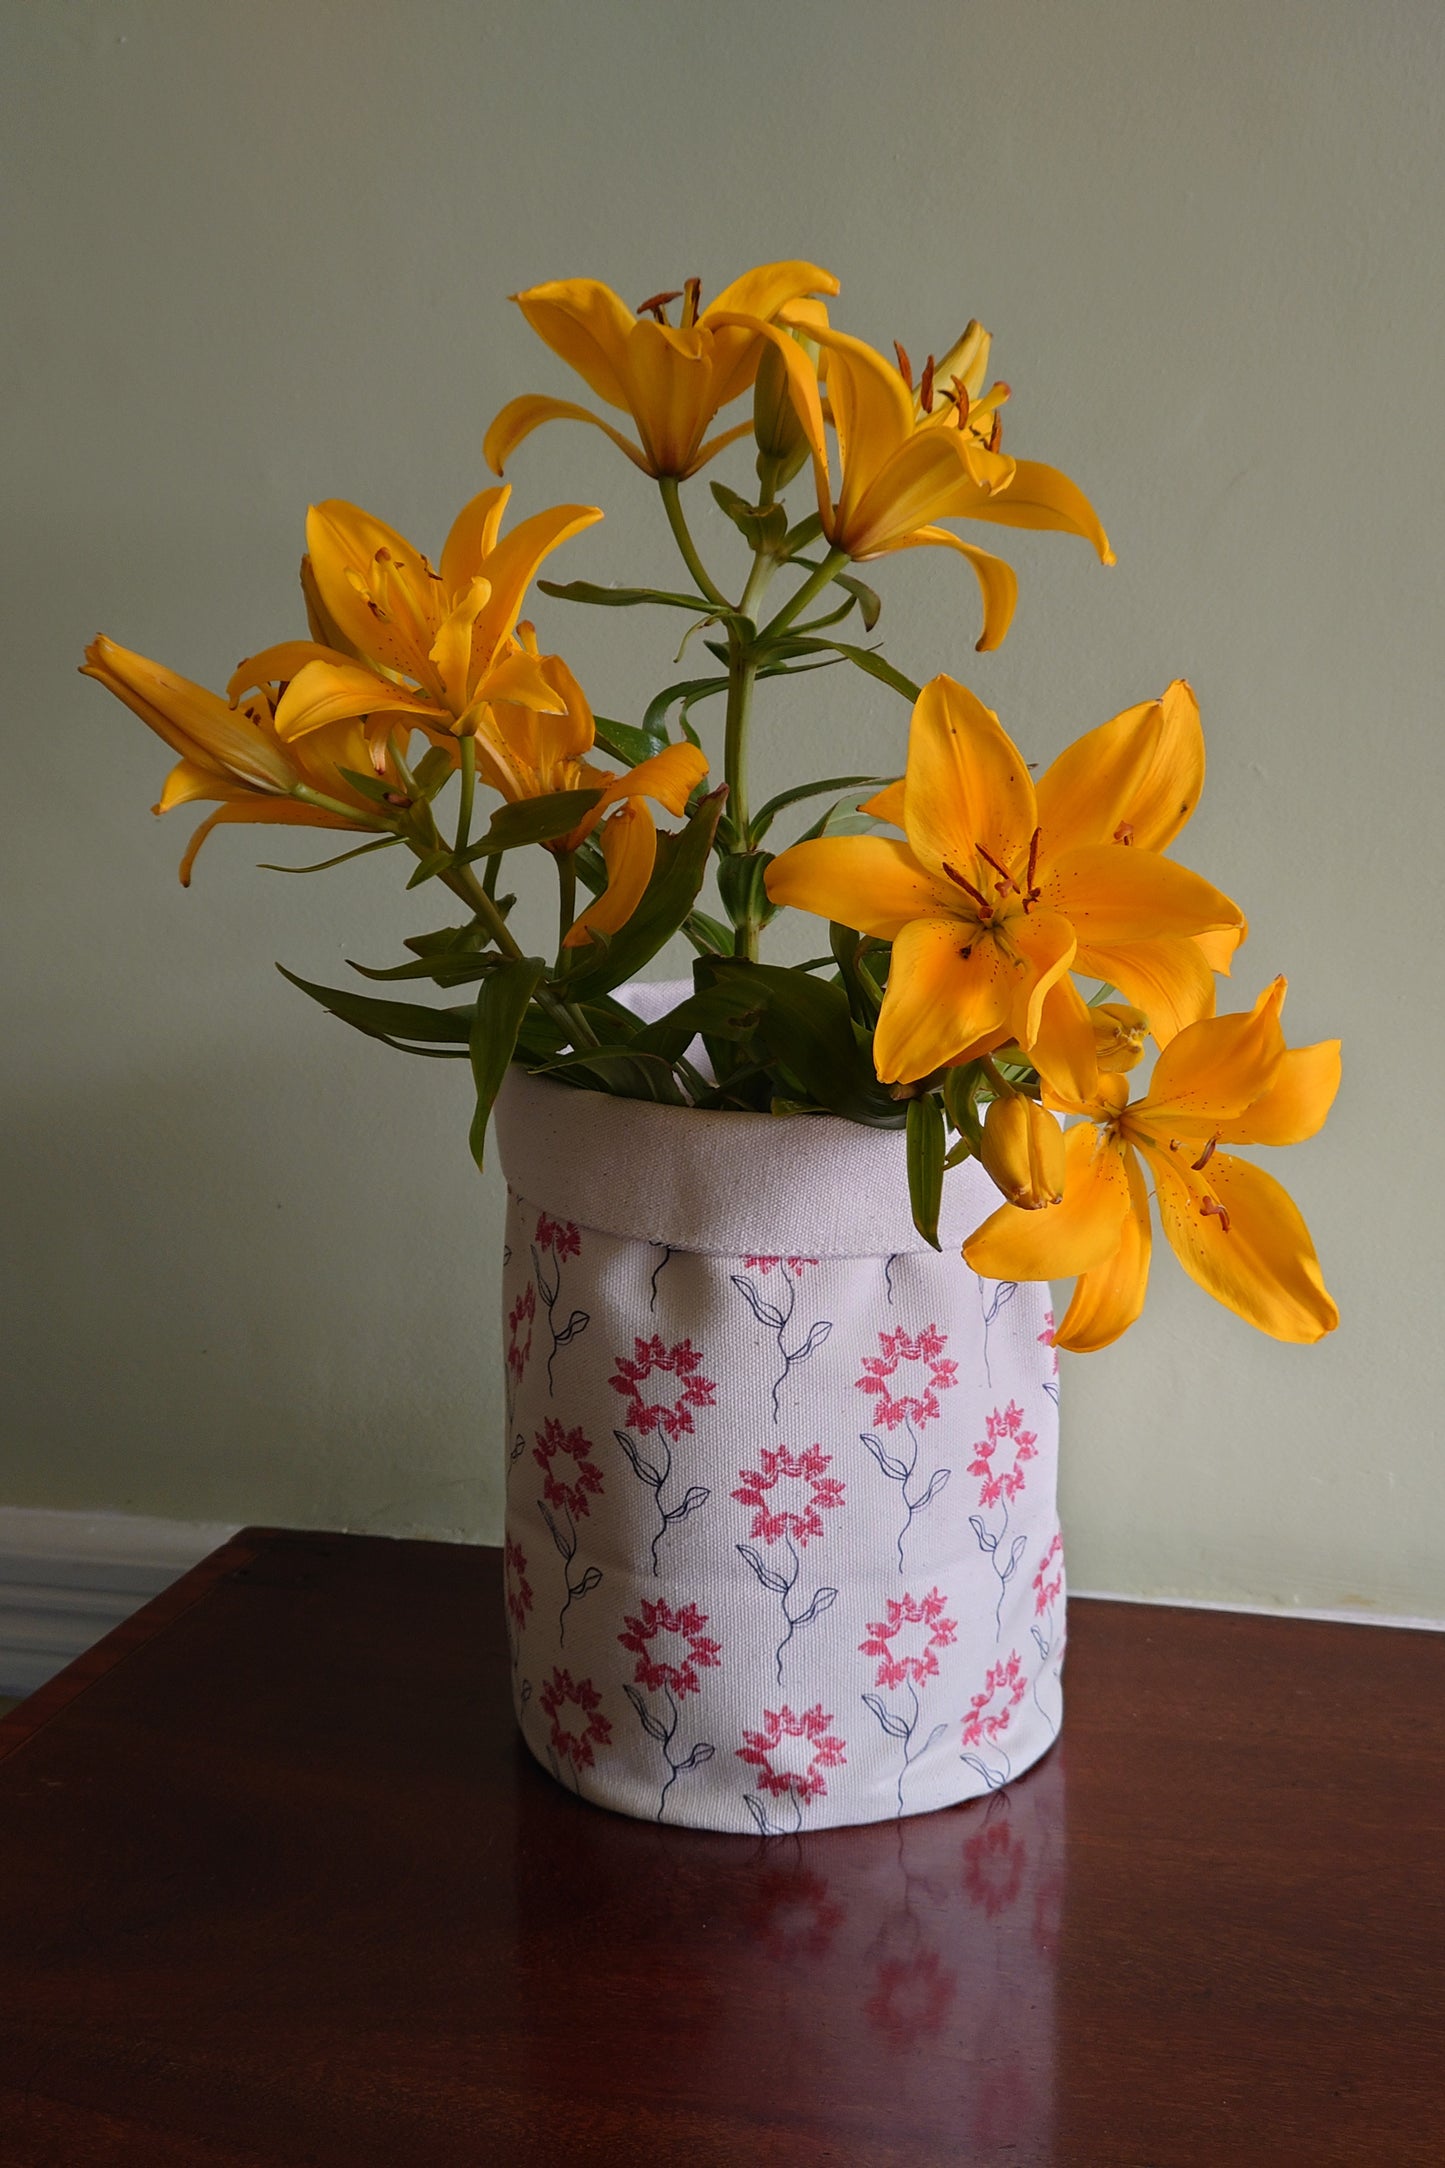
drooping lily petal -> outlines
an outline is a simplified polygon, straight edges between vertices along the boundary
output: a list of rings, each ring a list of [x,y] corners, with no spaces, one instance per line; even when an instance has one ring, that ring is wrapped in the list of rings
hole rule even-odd
[[[1065,1189],[1061,1204],[1040,1210],[1023,1210],[1011,1205],[1001,1205],[963,1245],[964,1261],[984,1279],[1012,1281],[1068,1277],[1100,1266],[1116,1251],[1132,1203],[1124,1152],[1097,1138],[1090,1127],[1074,1127],[1065,1137]]]
[[[875,1031],[874,1058],[878,1077],[886,1084],[919,1078],[955,1060],[966,1045],[983,1036],[1011,1026],[1015,1009],[1017,972],[1011,958],[994,942],[962,943],[956,918],[916,918],[897,932],[883,1008]]]
[[[641,798],[631,798],[603,823],[599,839],[609,878],[607,888],[585,908],[565,937],[563,945],[568,948],[586,947],[596,936],[613,934],[629,921],[649,883],[656,858],[656,830],[651,814]]]
[[[1245,1320],[1275,1338],[1299,1344],[1314,1343],[1338,1325],[1339,1309],[1326,1290],[1308,1227],[1287,1192],[1265,1169],[1220,1153],[1209,1164],[1209,1195],[1203,1201],[1168,1154],[1154,1151],[1147,1154],[1155,1176],[1156,1197],[1165,1234],[1185,1270],[1206,1291]]]
[[[1147,1188],[1135,1154],[1127,1149],[1121,1154],[1128,1180],[1129,1208],[1121,1223],[1117,1248],[1100,1262],[1079,1274],[1067,1312],[1053,1335],[1055,1346],[1081,1353],[1096,1351],[1118,1339],[1141,1314],[1147,1292],[1152,1240]]]

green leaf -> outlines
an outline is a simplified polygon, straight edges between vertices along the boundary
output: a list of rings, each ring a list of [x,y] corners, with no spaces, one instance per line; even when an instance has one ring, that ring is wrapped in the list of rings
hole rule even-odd
[[[433,746],[425,754],[413,774],[420,794],[428,801],[437,795],[456,770],[450,753],[443,747]]]
[[[779,556],[785,547],[788,525],[786,509],[778,502],[766,507],[750,506],[740,494],[719,481],[710,484],[713,497],[727,518],[732,522],[755,552]]]
[[[258,862],[258,870],[273,870],[281,873],[304,874],[327,870],[378,850],[393,847],[402,840],[398,836],[386,835],[322,861],[303,866],[288,866],[266,862]]]
[[[945,1146],[945,1127],[941,1102],[936,1094],[930,1093],[907,1102],[906,1127],[906,1154],[911,1210],[917,1231],[933,1249],[940,1250],[938,1228],[941,1205]]]
[[[714,608],[705,597],[643,587],[606,587],[583,581],[564,583],[540,580],[535,583],[541,591],[553,597],[605,607],[626,608],[655,604],[681,608],[691,613],[725,619],[737,614],[722,608]]]
[[[729,852],[720,858],[717,870],[719,894],[734,926],[750,923],[761,927],[769,922],[778,908],[768,896],[765,883],[767,869],[773,862],[773,854],[765,851]]]
[[[682,931],[700,954],[730,956],[733,952],[732,930],[705,912],[693,910],[683,922]]]
[[[607,940],[577,953],[581,961],[558,982],[557,990],[568,1000],[608,991],[640,971],[682,924],[692,908],[706,873],[712,844],[727,795],[724,786],[709,794],[677,834],[659,833],[656,863],[649,885],[628,922]]]
[[[837,777],[797,786],[781,793],[766,802],[753,817],[751,825],[754,838],[760,840],[777,815],[792,805],[834,790],[881,789],[890,778],[856,775]]]
[[[943,1092],[944,1104],[949,1120],[959,1135],[963,1149],[956,1155],[960,1158],[969,1156],[980,1147],[982,1139],[982,1124],[977,1105],[979,1090],[986,1080],[982,1064],[970,1062],[949,1069],[944,1079]],[[950,1153],[949,1164],[954,1163],[954,1155]]]
[[[551,840],[571,831],[598,802],[602,794],[599,788],[550,793],[497,807],[483,836],[463,853],[457,863],[464,864],[520,846]]]
[[[788,1072],[815,1106],[869,1126],[898,1129],[905,1120],[903,1109],[877,1080],[869,1041],[855,1028],[843,987],[796,971],[734,959],[698,960],[694,973],[707,984],[737,991],[744,1001],[756,1000],[760,1013],[755,1033],[771,1060]]]
[[[415,889],[447,868],[452,862],[453,853],[445,847],[429,851],[420,857],[406,885],[408,890]]]
[[[836,574],[836,583],[846,590],[858,605],[865,631],[872,632],[881,614],[882,602],[876,591],[862,581],[851,575]]]
[[[788,652],[796,654],[825,651],[847,660],[912,702],[916,702],[920,695],[920,688],[873,650],[835,641],[819,640],[790,634],[785,636]]]
[[[485,1136],[493,1105],[515,1052],[520,1027],[547,968],[542,959],[526,957],[506,960],[479,988],[469,1034],[469,1052],[476,1093],[476,1106],[468,1137],[471,1151],[478,1168],[483,1167]]]
[[[785,540],[785,553],[791,558],[795,558],[798,551],[810,545],[822,535],[822,523],[820,515],[815,512],[809,515],[788,531]]]
[[[594,716],[595,737],[597,746],[629,767],[634,767],[664,748],[668,741],[665,726],[658,732],[598,716]]]
[[[440,1010],[417,1004],[383,1000],[343,990],[326,988],[303,979],[277,964],[282,976],[335,1016],[372,1037],[437,1044],[456,1043],[467,1045],[470,1028],[468,1011]]]
[[[427,980],[444,987],[476,982],[498,969],[504,960],[495,950],[482,954],[457,950],[419,958],[409,963],[382,969],[364,966],[352,959],[348,959],[349,967],[367,979],[377,982]]]
[[[871,945],[869,938],[837,922],[830,922],[830,944],[833,957],[837,964],[854,1021],[860,1028],[871,1032],[875,1026],[882,1002],[882,990],[863,962],[864,953]]]
[[[668,741],[666,714],[674,703],[681,700],[685,710],[702,699],[727,691],[729,682],[726,676],[711,676],[680,681],[667,687],[654,698],[645,712],[642,728],[645,734],[656,739],[658,749]]]
[[[576,1049],[563,1052],[536,1072],[567,1082],[583,1080],[593,1082],[612,1095],[642,1099],[669,1105],[683,1105],[687,1103],[677,1084],[671,1062],[649,1051],[620,1046]]]
[[[380,778],[373,772],[353,771],[339,766],[337,772],[362,796],[376,803],[386,804],[395,792],[395,785]]]
[[[474,921],[462,926],[438,929],[429,933],[405,938],[404,945],[418,956],[430,956],[450,951],[473,952],[482,948],[489,937],[480,923]]]

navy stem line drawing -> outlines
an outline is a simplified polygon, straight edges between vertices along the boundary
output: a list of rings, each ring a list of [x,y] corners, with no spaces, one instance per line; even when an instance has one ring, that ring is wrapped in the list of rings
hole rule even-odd
[[[791,1538],[785,1535],[783,1541],[791,1562],[791,1575],[787,1576],[764,1560],[758,1551],[750,1545],[739,1543],[735,1547],[762,1587],[780,1598],[785,1630],[775,1649],[776,1682],[782,1685],[784,1653],[798,1628],[810,1624],[832,1606],[838,1594],[836,1587],[824,1586],[817,1589],[802,1610],[794,1612],[791,1604],[801,1569],[800,1555]]]
[[[544,1500],[538,1499],[538,1509],[562,1559],[566,1594],[558,1615],[559,1633],[559,1646],[565,1646],[566,1616],[573,1602],[587,1595],[599,1585],[603,1577],[600,1567],[588,1566],[576,1581],[572,1576],[572,1567],[576,1556],[578,1540],[575,1525],[566,1506],[561,1509],[564,1520],[559,1522]]]
[[[1004,1563],[1000,1565],[1000,1548],[1008,1534],[1009,1508],[1006,1500],[1002,1506],[1002,1524],[997,1531],[990,1531],[978,1513],[969,1514],[969,1522],[975,1533],[981,1550],[988,1555],[999,1584],[998,1598],[995,1611],[996,1639],[1001,1639],[1001,1611],[1008,1585],[1014,1576],[1027,1545],[1027,1537],[1021,1532],[1013,1537]]]
[[[576,1254],[576,1231],[559,1232],[554,1224],[544,1219],[539,1228],[539,1239],[531,1247],[537,1290],[545,1308],[551,1345],[546,1365],[549,1397],[555,1392],[554,1365],[558,1353],[586,1329],[590,1321],[589,1312],[573,1308],[561,1328],[556,1324],[556,1310],[560,1299],[562,1259],[565,1254]],[[544,1267],[544,1256],[550,1260],[550,1272]],[[567,1241],[567,1232],[571,1235],[571,1248]]]
[[[917,1471],[921,1446],[912,1422],[905,1420],[904,1426],[911,1446],[910,1456],[906,1461],[890,1451],[874,1433],[861,1433],[861,1440],[887,1478],[900,1486],[900,1497],[906,1513],[896,1543],[899,1573],[904,1572],[904,1542],[914,1518],[931,1504],[949,1482],[952,1471],[947,1467],[935,1469],[921,1495],[910,1495],[910,1486]]]
[[[941,1722],[933,1727],[923,1745],[915,1750],[913,1743],[919,1724],[921,1711],[918,1694],[911,1680],[904,1683],[911,1703],[911,1714],[907,1719],[889,1710],[877,1693],[866,1692],[860,1697],[873,1714],[887,1736],[902,1742],[904,1750],[896,1786],[897,1810],[900,1820],[904,1812],[904,1782],[914,1762],[931,1749],[949,1728],[946,1722]]]
[[[795,1792],[784,1795],[791,1801],[793,1816],[791,1823],[772,1820],[759,1792],[750,1792],[743,1795],[744,1804],[750,1814],[759,1835],[766,1837],[796,1835],[801,1831],[803,1803]]]
[[[650,1277],[650,1311],[655,1314],[658,1294],[658,1283],[659,1277],[672,1258],[674,1251],[670,1246],[664,1244],[655,1246],[661,1247],[662,1253]]]
[[[990,1363],[989,1340],[990,1329],[1002,1311],[1018,1293],[1018,1283],[1003,1282],[989,1283],[979,1280],[979,1290],[983,1327],[983,1353],[986,1381],[991,1391],[993,1383]],[[987,1291],[992,1283],[992,1295]]]
[[[654,1434],[653,1445],[661,1457],[661,1465],[651,1459],[627,1432],[619,1429],[614,1431],[614,1436],[626,1455],[635,1475],[654,1492],[660,1523],[652,1539],[650,1555],[654,1576],[659,1575],[658,1545],[669,1527],[698,1510],[711,1496],[710,1488],[696,1484],[688,1487],[679,1501],[671,1507],[665,1506],[662,1495],[672,1476],[672,1459],[670,1447],[661,1435]]]
[[[672,1750],[678,1723],[678,1709],[671,1693],[665,1686],[661,1695],[667,1706],[668,1719],[666,1723],[651,1709],[636,1685],[629,1683],[623,1687],[647,1735],[658,1744],[669,1773],[661,1787],[655,1821],[663,1822],[669,1793],[679,1775],[692,1770],[713,1758],[716,1748],[707,1741],[697,1742],[685,1757],[675,1759]]]
[[[895,1266],[898,1260],[898,1253],[894,1253],[887,1258],[884,1265],[884,1273],[887,1295],[888,1306],[892,1308],[894,1301],[894,1288],[893,1275]]]
[[[829,1336],[833,1328],[830,1319],[816,1319],[801,1342],[789,1349],[788,1338],[796,1307],[798,1292],[798,1280],[788,1278],[785,1271],[779,1283],[786,1292],[786,1302],[769,1300],[745,1275],[735,1273],[729,1276],[761,1325],[775,1338],[781,1367],[771,1389],[772,1411],[775,1422],[780,1418],[780,1392],[794,1366],[810,1357]]]

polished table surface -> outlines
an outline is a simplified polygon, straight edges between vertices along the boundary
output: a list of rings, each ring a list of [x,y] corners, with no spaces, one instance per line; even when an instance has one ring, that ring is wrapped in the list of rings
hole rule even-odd
[[[7,2168],[373,2168],[612,2163],[703,2168],[927,2168],[968,2163],[1388,2168],[1445,2159],[1445,1635],[1089,1602],[1072,1607],[1064,1742],[1031,1773],[990,1800],[899,1823],[770,1840],[663,1829],[610,1816],[561,1790],[528,1759],[511,1732],[497,1552],[414,1542],[247,1530],[0,1725],[0,2162]]]

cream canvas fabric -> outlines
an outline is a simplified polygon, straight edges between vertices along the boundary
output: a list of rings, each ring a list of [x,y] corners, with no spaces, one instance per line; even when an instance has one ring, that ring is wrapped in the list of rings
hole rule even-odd
[[[700,1113],[587,1094],[512,1072],[498,1106],[498,1143],[510,1190],[504,1287],[508,1430],[506,1597],[517,1716],[531,1753],[579,1795],[630,1815],[723,1831],[774,1834],[916,1814],[998,1789],[1045,1753],[1060,1728],[1065,1575],[1056,1509],[1057,1368],[1046,1287],[981,1282],[962,1265],[958,1246],[997,1198],[972,1164],[947,1178],[942,1254],[925,1247],[909,1219],[902,1138],[826,1118]]]

